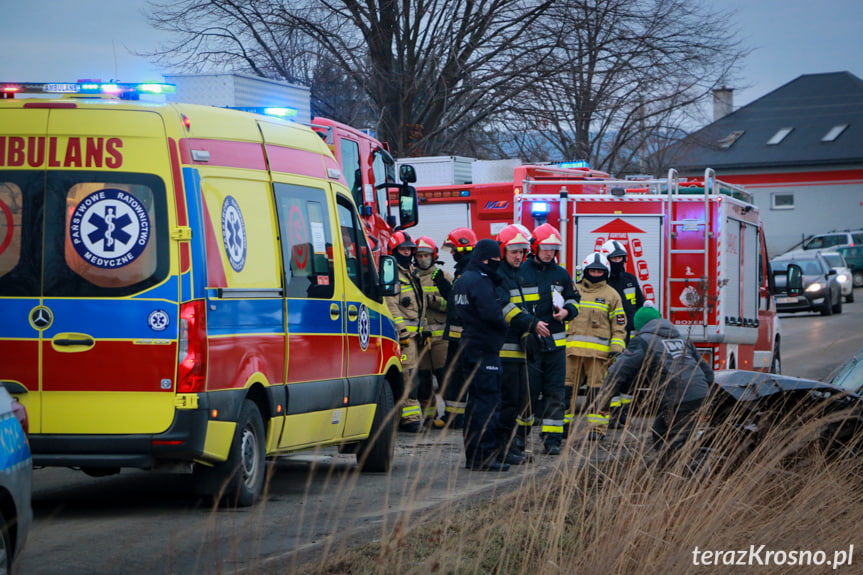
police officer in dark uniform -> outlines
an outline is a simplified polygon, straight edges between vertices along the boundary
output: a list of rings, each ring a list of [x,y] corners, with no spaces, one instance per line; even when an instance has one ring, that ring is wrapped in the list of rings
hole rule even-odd
[[[440,294],[447,302],[446,321],[443,338],[448,342],[445,373],[440,392],[444,400],[444,413],[440,420],[446,428],[462,429],[464,425],[464,416],[466,401],[466,384],[461,375],[459,351],[462,329],[461,323],[450,300],[451,285],[441,272],[432,277]],[[460,227],[452,230],[443,243],[443,247],[450,249],[455,265],[453,276],[455,281],[463,274],[469,264],[473,249],[477,242],[476,234],[469,228]]]
[[[498,430],[501,399],[501,364],[499,355],[507,326],[503,316],[501,303],[496,296],[496,287],[500,280],[496,272],[500,261],[500,249],[496,241],[484,238],[477,243],[466,271],[453,285],[451,298],[463,328],[460,346],[462,373],[469,386],[465,416],[464,440],[467,469],[486,471],[507,471],[510,465],[500,460],[505,457]]]

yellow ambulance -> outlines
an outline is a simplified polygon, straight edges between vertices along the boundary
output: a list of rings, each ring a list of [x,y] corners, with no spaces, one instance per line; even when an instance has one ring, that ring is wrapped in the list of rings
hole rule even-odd
[[[356,453],[361,470],[388,471],[392,461],[395,428],[394,401],[403,391],[397,334],[382,298],[397,290],[394,260],[374,261],[354,201],[326,144],[309,128],[260,115],[204,106],[144,102],[84,93],[80,85],[0,85],[0,179],[0,382],[26,406],[30,419],[30,440],[35,466],[69,466],[96,476],[112,474],[125,467],[194,473],[196,487],[225,504],[247,506],[262,494],[267,457],[328,444]],[[28,92],[72,92],[73,97],[27,97]],[[404,201],[402,217],[411,221],[415,207]]]

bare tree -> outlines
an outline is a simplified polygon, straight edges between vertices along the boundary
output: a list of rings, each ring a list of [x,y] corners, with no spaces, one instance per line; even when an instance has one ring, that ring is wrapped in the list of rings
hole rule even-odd
[[[457,147],[469,134],[480,133],[484,124],[507,109],[508,103],[526,88],[525,83],[548,54],[555,39],[542,34],[536,22],[556,0],[258,0],[253,2],[237,0],[153,0],[151,20],[156,27],[177,33],[177,42],[152,55],[165,64],[184,70],[221,70],[242,71],[312,86],[312,101],[323,108],[322,92],[333,83],[317,79],[334,77],[342,81],[354,104],[350,111],[364,106],[374,118],[379,135],[390,143],[395,153],[402,156],[448,152]],[[335,119],[347,120],[337,116],[343,105],[330,110]]]
[[[701,4],[688,0],[559,0],[544,16],[542,24],[548,27],[548,35],[563,33],[562,41],[552,56],[556,72],[537,79],[532,91],[526,92],[505,124],[505,130],[520,133],[527,147],[518,151],[524,156],[533,159],[531,154],[558,155],[554,158],[541,157],[536,159],[588,159],[593,167],[611,172],[656,170],[647,160],[657,144],[679,136],[681,128],[692,122],[688,115],[720,84],[728,82],[735,67],[746,54],[729,25],[729,14],[705,11]]]

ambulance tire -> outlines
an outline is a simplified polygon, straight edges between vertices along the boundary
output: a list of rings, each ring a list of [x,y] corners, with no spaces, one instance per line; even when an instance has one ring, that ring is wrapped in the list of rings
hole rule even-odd
[[[392,389],[387,381],[383,381],[376,405],[376,409],[369,437],[361,443],[356,453],[358,465],[362,472],[388,472],[392,464],[396,434],[396,416]]]
[[[265,444],[265,432],[261,414],[256,404],[250,400],[245,400],[242,407],[227,461],[217,464],[212,467],[196,466],[195,473],[196,486],[201,493],[212,496],[215,502],[227,507],[247,507],[256,503],[262,492],[266,471]]]

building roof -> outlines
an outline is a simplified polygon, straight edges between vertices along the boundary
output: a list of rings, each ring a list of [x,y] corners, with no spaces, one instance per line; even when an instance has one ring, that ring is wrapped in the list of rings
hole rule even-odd
[[[863,80],[848,72],[803,75],[694,133],[669,149],[672,164],[683,171],[708,167],[725,170],[733,169],[798,167],[830,164],[834,165],[863,162]]]

